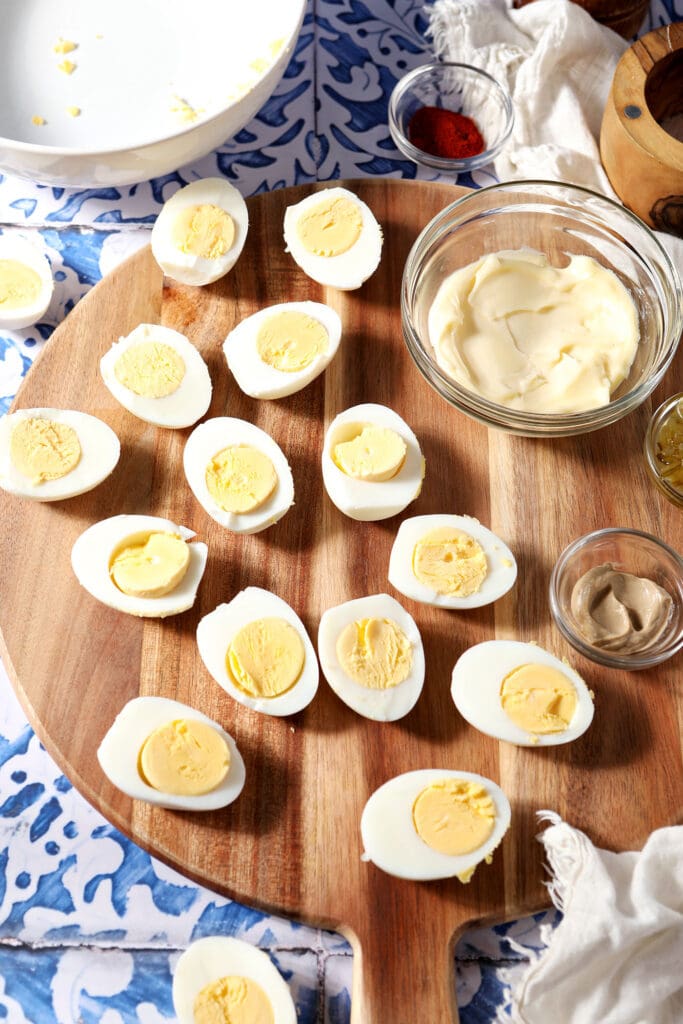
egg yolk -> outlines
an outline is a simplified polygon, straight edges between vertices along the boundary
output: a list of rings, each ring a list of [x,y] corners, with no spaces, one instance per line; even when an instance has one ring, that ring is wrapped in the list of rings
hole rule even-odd
[[[187,796],[197,796],[213,791],[226,778],[230,765],[230,751],[224,739],[215,728],[203,722],[192,719],[181,719],[166,723],[152,732],[144,742],[139,755],[139,772],[144,781],[153,788],[163,793]]]
[[[560,670],[547,665],[531,663],[517,667],[505,676],[501,685],[500,696],[503,709],[516,725],[534,735],[550,734],[564,731],[572,721],[577,705],[577,692],[570,680]]]
[[[385,690],[400,684],[408,677],[412,666],[412,647],[406,635],[392,619],[369,618],[350,623],[339,635],[336,646],[337,657],[344,672],[360,685],[372,690]]]
[[[229,513],[242,514],[254,511],[264,504],[274,491],[278,482],[277,474],[270,458],[259,450],[248,445],[237,445],[227,447],[215,454],[207,466],[205,476],[207,489],[218,506]]]
[[[282,618],[265,618],[250,622],[238,631],[228,648],[226,662],[228,673],[235,685],[250,696],[257,698],[274,698],[290,690],[298,680],[304,667],[305,651],[301,638],[295,628]]]
[[[196,996],[193,1009],[193,1024],[274,1024],[274,1014],[271,1001],[261,987],[251,979],[239,976],[227,976],[216,980],[203,987]]]
[[[115,550],[110,557],[109,570],[113,582],[122,593],[141,598],[153,598],[160,597],[174,590],[183,579],[188,569],[190,558],[190,547],[180,535],[171,533],[152,532],[128,536]]]
[[[180,386],[185,375],[185,364],[179,353],[169,345],[152,341],[144,341],[127,348],[117,359],[114,368],[114,373],[119,383],[138,395],[150,398],[162,398],[174,393]]]
[[[360,238],[362,227],[362,215],[358,206],[347,197],[340,196],[331,198],[324,198],[304,211],[297,222],[297,232],[299,239],[306,251],[314,255],[325,257],[334,257],[347,252]]]
[[[81,459],[81,448],[76,431],[70,425],[41,418],[27,418],[20,421],[13,429],[10,440],[10,458],[15,468],[35,485],[51,480],[60,479],[72,471]]]
[[[214,204],[206,203],[186,207],[179,213],[174,222],[172,233],[173,244],[184,253],[208,260],[217,260],[226,254],[235,242],[235,223],[227,212]]]
[[[333,446],[332,458],[336,466],[347,476],[370,482],[383,482],[395,477],[404,464],[408,446],[399,434],[388,428],[367,424],[351,427],[351,436]]]
[[[270,366],[282,372],[292,373],[304,370],[316,359],[327,351],[329,339],[328,332],[321,322],[301,311],[281,311],[265,320],[256,336],[256,349],[261,360]]]
[[[17,260],[11,259],[0,259],[0,310],[5,311],[15,310],[30,305],[36,301],[40,293],[42,284],[40,276],[33,268]]]
[[[448,778],[431,784],[421,791],[414,802],[412,811],[414,827],[422,840],[435,851],[451,856],[457,856],[473,852],[487,840],[493,831],[496,814],[495,805],[488,791],[478,782],[455,778]]]
[[[458,597],[467,597],[479,591],[488,573],[487,558],[480,544],[467,533],[448,527],[443,527],[428,533],[418,541],[413,551],[412,570],[417,580],[436,593]]]

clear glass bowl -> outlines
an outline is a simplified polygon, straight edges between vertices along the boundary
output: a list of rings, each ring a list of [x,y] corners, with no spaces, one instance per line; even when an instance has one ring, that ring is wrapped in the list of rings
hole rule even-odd
[[[551,613],[558,628],[566,639],[577,651],[593,661],[609,667],[631,670],[650,668],[669,658],[683,647],[683,559],[665,543],[652,535],[634,529],[607,528],[590,533],[576,540],[565,549],[557,560],[551,576],[549,594]],[[665,630],[651,646],[637,653],[621,654],[592,645],[583,638],[571,609],[571,596],[574,585],[588,569],[611,562],[617,570],[653,580],[667,591],[673,599],[673,609]]]
[[[407,346],[420,371],[441,397],[461,411],[490,426],[521,435],[547,437],[572,435],[597,430],[615,422],[638,407],[658,384],[674,356],[683,328],[683,287],[670,258],[651,230],[625,207],[587,189],[557,182],[526,181],[501,183],[472,192],[445,208],[426,226],[411,249],[404,270],[401,297],[403,332]],[[437,363],[428,333],[428,313],[439,287],[448,275],[488,254],[522,247],[543,251],[554,266],[565,267],[573,254],[589,255],[616,274],[632,296],[639,316],[640,341],[629,375],[605,406],[577,413],[533,413],[501,406],[466,388],[445,373]]]
[[[666,400],[656,409],[649,422],[644,443],[644,450],[646,465],[654,482],[667,499],[679,508],[683,508],[683,487],[677,488],[662,474],[663,467],[657,456],[657,439],[660,429],[671,416],[675,416],[680,420],[682,437],[683,435],[683,393],[677,393]]]
[[[485,71],[470,65],[444,62],[435,62],[418,67],[401,78],[391,94],[388,111],[390,133],[398,149],[412,161],[449,173],[467,172],[490,163],[506,143],[512,130],[514,119],[512,102],[509,93],[498,81]],[[411,117],[424,106],[440,107],[467,116],[474,120],[484,139],[486,149],[475,156],[459,158],[447,158],[436,156],[417,147],[410,141],[408,127]]]

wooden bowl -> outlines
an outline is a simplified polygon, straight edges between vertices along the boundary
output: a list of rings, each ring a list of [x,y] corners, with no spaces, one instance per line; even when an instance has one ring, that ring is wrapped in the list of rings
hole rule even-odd
[[[628,40],[636,35],[642,24],[649,6],[649,0],[573,0],[582,7],[597,21],[607,26]],[[522,7],[533,0],[515,0],[514,7]]]
[[[644,36],[626,51],[617,66],[603,117],[600,140],[601,159],[612,186],[625,204],[652,227],[683,238],[683,22],[662,27]]]

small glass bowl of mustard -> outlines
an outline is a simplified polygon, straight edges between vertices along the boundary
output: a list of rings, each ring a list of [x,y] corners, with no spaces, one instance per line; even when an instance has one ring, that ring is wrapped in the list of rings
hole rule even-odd
[[[556,625],[565,638],[580,654],[601,665],[630,671],[652,667],[670,658],[683,647],[683,558],[661,539],[639,530],[627,528],[605,528],[580,537],[568,546],[558,558],[551,576],[549,594],[551,612]],[[609,576],[612,569],[617,575],[627,574],[644,584],[640,595],[637,582],[628,581],[630,592],[622,605],[609,590]],[[610,640],[613,616],[615,628]],[[596,631],[602,635],[594,641]],[[650,625],[653,636],[648,639]]]
[[[645,437],[644,450],[646,465],[654,482],[663,495],[676,506],[683,509],[683,391],[670,397],[659,406],[651,417]]]

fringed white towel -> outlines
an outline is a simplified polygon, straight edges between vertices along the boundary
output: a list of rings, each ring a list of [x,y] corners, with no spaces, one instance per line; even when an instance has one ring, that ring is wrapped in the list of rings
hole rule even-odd
[[[599,136],[602,116],[616,66],[628,44],[619,35],[595,21],[583,8],[569,0],[539,0],[514,10],[506,0],[436,0],[429,13],[429,32],[435,54],[442,60],[472,64],[483,68],[508,87],[513,101],[515,122],[510,139],[493,164],[500,181],[527,179],[559,180],[589,187],[616,198],[599,159]],[[664,243],[683,277],[683,242],[659,233],[660,240]]]
[[[551,876],[549,890],[553,902],[565,914],[544,952],[533,962],[513,993],[513,1016],[499,1018],[513,1024],[681,1024],[683,1020],[683,825],[659,829],[650,836],[641,852],[614,853],[594,847],[586,835],[550,812],[541,812],[540,819],[551,823],[539,837],[544,847]]]

